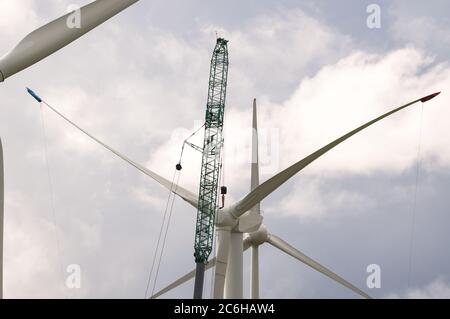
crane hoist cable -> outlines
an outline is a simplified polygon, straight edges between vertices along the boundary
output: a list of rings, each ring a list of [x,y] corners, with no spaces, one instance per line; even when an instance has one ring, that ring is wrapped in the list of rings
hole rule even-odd
[[[188,141],[204,127],[206,123],[203,124],[203,125],[191,134],[183,141],[179,161],[176,165],[176,170],[181,171],[183,167],[181,165],[185,147],[187,145],[197,151],[203,153],[203,148]],[[222,183],[219,185],[224,185],[224,172],[223,168],[224,156],[223,152],[220,153],[219,168],[220,166],[218,181]],[[214,277],[211,273],[210,278],[210,291],[211,299],[213,296]],[[224,203],[224,197],[226,193],[226,187],[222,186],[221,188],[222,200],[223,205]],[[215,243],[217,241],[213,241],[213,252],[215,256],[217,247]],[[216,222],[218,216],[216,215],[214,223]],[[222,138],[222,150],[223,148],[223,140]],[[219,208],[223,208],[223,206]]]
[[[196,130],[186,138],[183,142],[181,151],[178,163],[177,163],[172,182],[171,190],[169,193],[165,208],[164,217],[161,227],[152,266],[146,288],[145,298],[147,298],[149,288],[151,280],[155,265],[156,264],[156,268],[155,277],[153,283],[152,292],[152,296],[155,292],[156,286],[160,268],[165,247],[169,228],[171,219],[173,212],[173,208],[175,200],[175,195],[176,189],[179,183],[180,173],[176,173],[182,170],[182,158],[184,153],[184,149],[186,145],[190,146],[196,150],[200,150],[200,147],[190,142],[189,143],[189,139],[199,132],[205,125],[204,123],[201,127]],[[164,232],[164,236],[162,241],[161,248],[159,248],[162,236],[163,230]],[[177,174],[177,182],[174,184],[175,177]],[[166,216],[167,216],[167,222],[164,230]],[[158,250],[160,255],[157,257]],[[173,186],[174,188],[174,192],[172,192]]]
[[[158,255],[158,253],[160,249],[161,239],[163,235],[164,228],[168,214],[168,210],[173,188],[174,187],[174,183],[176,176],[176,171],[175,170],[172,178],[171,185],[166,203],[162,221],[159,233],[158,238],[153,257],[152,264],[148,277],[146,289],[144,297],[144,299],[147,299],[148,293],[152,279],[154,271],[155,265],[158,263],[156,262]],[[155,278],[155,283],[156,281],[156,276]]]
[[[168,232],[169,230],[170,224],[172,217],[174,203],[176,198],[175,194],[169,194],[169,199],[170,201],[170,196],[172,196],[172,198],[169,211],[167,224],[163,240],[159,258],[156,270],[155,278],[152,290],[152,295],[156,294],[155,293],[156,286],[160,268],[163,256],[164,250],[166,245]],[[179,181],[179,179],[181,174],[179,173],[178,172],[177,181],[175,185],[174,184],[175,192]]]
[[[202,152],[202,148],[188,141],[191,138],[199,132],[205,125],[205,122],[201,127],[196,130],[183,141],[182,147],[178,163],[176,164],[176,168],[179,172],[182,168],[182,164],[181,166],[182,158],[184,153],[184,149],[186,145],[190,146],[194,149],[198,151]]]
[[[408,288],[409,289],[411,285],[412,275],[413,253],[414,251],[414,236],[416,225],[417,203],[419,184],[421,161],[423,130],[424,106],[423,102],[421,106],[420,117],[420,124],[418,142],[416,160],[415,180],[414,189],[413,202],[411,214],[410,235],[408,263],[408,276],[407,280]]]
[[[54,190],[49,161],[48,150],[48,146],[46,128],[44,115],[44,111],[41,104],[40,107],[40,112],[41,124],[42,136],[44,155],[44,159],[46,168],[47,180],[50,196],[50,207],[52,215],[52,222],[53,230],[55,238],[55,245],[58,265],[60,269],[59,274],[60,272],[61,278],[61,283],[63,283],[63,287],[65,288],[65,279],[66,275],[62,259],[62,252],[59,232],[58,229],[58,222],[55,205],[55,201]],[[63,291],[66,291],[64,288]]]

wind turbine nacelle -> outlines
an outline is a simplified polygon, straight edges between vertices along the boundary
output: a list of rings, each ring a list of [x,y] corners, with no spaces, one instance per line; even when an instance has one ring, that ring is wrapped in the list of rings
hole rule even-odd
[[[226,209],[222,210],[218,210],[217,213],[216,223],[216,227],[221,228],[231,229],[236,227],[238,224],[238,219],[237,219],[226,211]]]

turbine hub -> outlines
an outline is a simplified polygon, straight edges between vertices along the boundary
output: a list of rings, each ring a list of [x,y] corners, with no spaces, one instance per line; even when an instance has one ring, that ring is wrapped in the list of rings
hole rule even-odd
[[[248,237],[250,240],[252,245],[254,246],[258,246],[263,244],[268,241],[269,235],[269,234],[265,225],[261,225],[259,229],[257,231],[250,233],[248,233]]]

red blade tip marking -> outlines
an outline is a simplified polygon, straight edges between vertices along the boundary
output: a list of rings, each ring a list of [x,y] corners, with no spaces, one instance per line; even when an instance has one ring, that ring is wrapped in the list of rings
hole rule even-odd
[[[432,94],[422,98],[420,101],[423,103],[428,101],[432,99],[441,93],[442,92],[438,92],[433,94]]]

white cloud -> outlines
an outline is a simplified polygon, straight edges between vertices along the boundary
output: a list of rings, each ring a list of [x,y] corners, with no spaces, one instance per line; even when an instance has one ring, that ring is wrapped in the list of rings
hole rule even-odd
[[[393,12],[396,18],[389,27],[393,37],[397,41],[415,47],[441,52],[447,52],[450,42],[450,35],[448,31],[448,25],[443,21],[436,19],[436,15],[430,15],[416,16],[402,3],[395,3]],[[439,6],[436,6],[432,9],[439,10]]]
[[[338,211],[345,208],[346,214],[354,216],[365,211],[369,211],[369,208],[374,205],[373,201],[362,193],[352,192],[344,189],[340,190],[333,189],[331,192],[324,189],[323,186],[324,181],[319,179],[312,179],[304,180],[295,184],[293,190],[286,196],[279,199],[277,204],[271,206],[265,209],[266,212],[278,216],[294,216],[299,218],[304,222],[310,220],[320,220],[326,216],[330,211]]]
[[[386,298],[395,299],[399,299],[397,298],[406,299],[450,299],[450,283],[443,278],[439,278],[421,288],[413,288],[402,294],[389,294]]]
[[[259,16],[249,21],[244,28],[237,30],[227,30],[218,26],[208,26],[204,28],[204,35],[210,37],[216,31],[230,41],[230,59],[231,63],[229,87],[230,97],[237,100],[240,107],[250,105],[252,97],[268,96],[272,100],[281,100],[299,83],[304,76],[321,65],[335,61],[349,52],[352,42],[350,37],[337,32],[331,27],[306,14],[300,10],[295,9],[290,11],[282,10]]]
[[[450,83],[450,68],[446,65],[432,65],[432,60],[422,53],[412,49],[402,49],[383,55],[373,55],[361,52],[355,53],[333,65],[326,66],[315,76],[302,82],[291,98],[280,107],[272,105],[266,107],[263,122],[276,118],[277,123],[270,126],[280,126],[282,134],[282,156],[285,165],[306,155],[363,123],[395,107],[439,90],[444,90]],[[362,174],[366,174],[376,171],[392,171],[397,172],[407,169],[417,158],[417,151],[421,108],[420,103],[415,106],[379,123],[349,140],[319,160],[307,172],[334,174],[346,172]],[[450,111],[446,107],[449,101],[447,93],[442,95],[425,105],[424,113],[423,156],[426,162],[430,158],[438,158],[440,164],[446,165],[450,163],[450,149],[443,139],[443,133],[448,125],[446,119]]]
[[[5,254],[4,258],[5,262],[4,272],[5,276],[5,298],[19,298],[23,296],[35,296],[40,298],[63,297],[62,275],[64,276],[60,261],[61,256],[58,252],[52,219],[48,214],[49,210],[45,211],[35,202],[31,205],[26,203],[31,201],[17,193],[7,193],[5,207]]]
[[[35,11],[36,5],[34,0],[24,0],[18,1],[0,0],[0,12],[2,13],[2,17],[8,17],[0,19],[0,33],[2,36],[3,42],[8,42],[0,45],[0,49],[7,49],[2,46],[4,45],[11,45],[14,38],[18,36],[24,36],[33,26],[36,27],[40,20]]]

